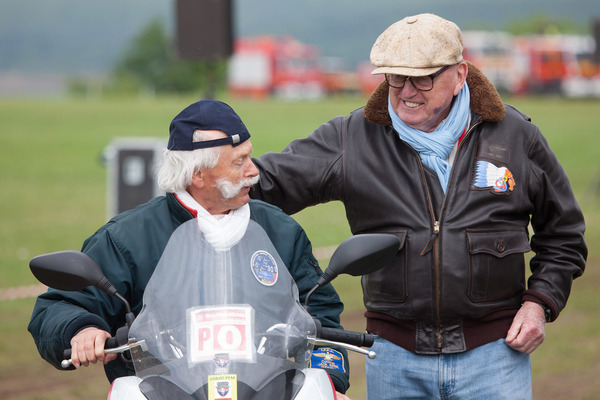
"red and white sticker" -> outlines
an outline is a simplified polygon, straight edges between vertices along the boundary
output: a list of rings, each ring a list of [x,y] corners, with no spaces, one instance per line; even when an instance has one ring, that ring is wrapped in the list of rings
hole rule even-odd
[[[188,310],[187,320],[189,344],[188,349],[189,362],[195,363],[214,359],[216,354],[228,354],[229,360],[244,360],[253,361],[255,356],[254,345],[254,309],[248,305],[235,306],[197,307]]]

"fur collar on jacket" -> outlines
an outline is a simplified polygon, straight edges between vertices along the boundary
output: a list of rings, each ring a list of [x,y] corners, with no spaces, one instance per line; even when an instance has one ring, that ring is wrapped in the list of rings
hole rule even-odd
[[[471,99],[471,110],[475,113],[481,115],[484,121],[495,122],[499,122],[504,118],[505,112],[504,105],[496,89],[480,70],[468,61],[468,68],[467,83],[469,87]],[[388,113],[388,85],[384,80],[378,86],[371,95],[363,111],[365,118],[371,122],[388,126],[391,126],[391,119]]]

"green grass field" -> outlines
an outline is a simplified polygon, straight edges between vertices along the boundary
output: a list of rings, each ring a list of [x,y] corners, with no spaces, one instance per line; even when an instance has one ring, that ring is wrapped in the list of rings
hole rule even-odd
[[[37,283],[28,270],[28,260],[37,254],[66,249],[79,249],[83,240],[105,222],[106,168],[101,161],[103,149],[116,137],[167,137],[169,122],[179,111],[192,102],[194,98],[160,98],[156,99],[82,100],[0,99],[0,289]],[[596,289],[600,283],[599,254],[595,245],[600,238],[600,134],[600,100],[569,100],[554,98],[520,98],[505,100],[530,115],[546,136],[568,173],[588,223],[587,238],[590,250],[588,269],[582,278],[575,282],[570,302],[558,321],[548,326],[546,342],[533,356],[535,399],[600,399],[600,384],[592,372],[600,370],[600,300]],[[34,299],[0,301],[0,399],[74,399],[84,395],[90,398],[104,398],[108,389],[100,366],[70,373],[58,372],[40,359],[26,329]],[[364,104],[364,98],[340,98],[314,102],[263,102],[229,101],[245,122],[252,135],[255,156],[270,151],[279,151],[292,139],[305,136],[320,124],[337,115],[344,115]],[[349,235],[342,208],[337,204],[328,204],[306,210],[294,216],[306,229],[315,247],[336,245]],[[359,281],[355,278],[341,278],[334,283],[346,305],[343,321],[347,328],[364,329]],[[353,357],[352,387],[349,395],[355,400],[365,399],[360,358]]]

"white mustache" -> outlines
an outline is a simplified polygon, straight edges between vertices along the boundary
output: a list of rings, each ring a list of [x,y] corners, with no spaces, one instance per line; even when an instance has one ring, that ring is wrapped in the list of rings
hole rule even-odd
[[[217,189],[218,188],[225,199],[230,199],[236,197],[242,189],[246,187],[250,187],[258,183],[261,175],[257,175],[251,178],[243,179],[236,183],[233,183],[225,179],[219,179],[216,184]]]

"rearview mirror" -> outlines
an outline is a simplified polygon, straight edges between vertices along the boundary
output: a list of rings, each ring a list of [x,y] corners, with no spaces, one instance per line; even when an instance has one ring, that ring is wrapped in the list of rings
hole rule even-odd
[[[94,286],[110,295],[115,295],[116,290],[107,279],[98,265],[87,254],[76,251],[69,250],[45,254],[35,257],[29,263],[30,268],[34,276],[42,283],[54,289],[69,291],[78,291],[90,286]]]
[[[387,265],[394,258],[398,251],[400,245],[399,240],[395,235],[374,233],[357,235],[347,238],[335,251],[332,256],[328,267],[325,272],[332,279],[341,273],[355,276],[364,275],[375,271]]]
[[[305,299],[305,306],[308,310],[309,301],[310,297],[315,290],[331,281],[340,274],[348,274],[354,276],[365,275],[380,269],[389,264],[396,255],[400,246],[400,241],[395,235],[379,233],[361,234],[350,237],[340,244],[333,254],[328,267],[318,280],[316,285],[310,290]]]
[[[69,291],[79,291],[87,287],[92,286],[111,296],[118,298],[124,305],[126,309],[126,324],[130,327],[135,317],[132,312],[129,302],[122,296],[118,293],[116,288],[112,284],[104,275],[101,269],[94,260],[84,253],[77,251],[68,250],[44,254],[33,258],[29,263],[30,269],[35,277],[42,283],[54,289]]]

